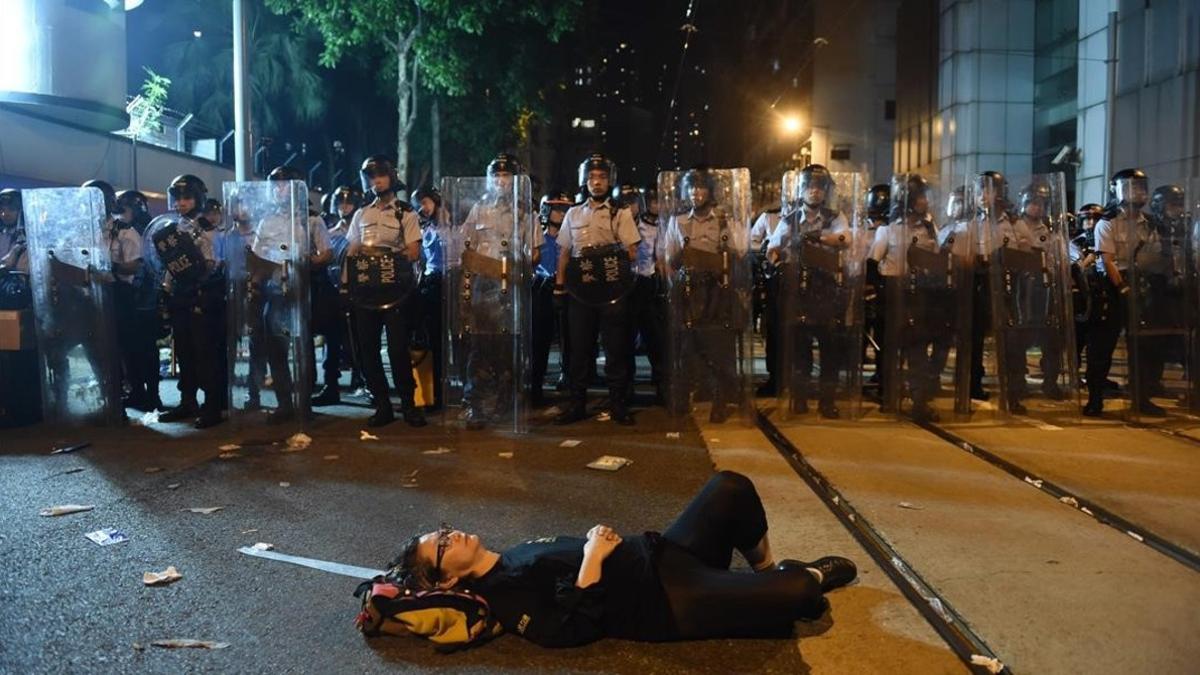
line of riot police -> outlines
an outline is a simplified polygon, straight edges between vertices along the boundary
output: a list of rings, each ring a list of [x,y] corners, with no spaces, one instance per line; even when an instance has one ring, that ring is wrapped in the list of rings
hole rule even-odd
[[[615,163],[598,153],[579,164],[580,200],[553,189],[535,207],[529,179],[513,156],[501,153],[476,177],[451,177],[410,197],[387,157],[370,156],[361,167],[362,189],[341,185],[318,204],[296,169],[278,166],[263,182],[225,183],[218,201],[196,176],[181,175],[168,186],[168,212],[151,220],[145,196],[92,180],[82,188],[0,192],[0,301],[35,308],[44,410],[49,419],[119,421],[126,406],[204,428],[224,421],[302,426],[316,407],[340,403],[343,365],[374,410],[368,425],[389,424],[397,411],[410,426],[424,426],[428,412],[467,429],[526,427],[531,409],[544,405],[552,344],[557,337],[564,400],[554,421],[565,425],[591,416],[586,399],[603,349],[608,416],[617,424],[633,424],[635,353],[647,355],[654,398],[678,418],[704,405],[712,423],[750,414],[756,316],[764,344],[768,377],[756,393],[776,397],[781,416],[805,415],[811,401],[824,419],[859,415],[864,391],[888,410],[925,420],[971,413],[972,399],[986,399],[984,355],[991,352],[1000,412],[1024,415],[1028,399],[1070,403],[1080,389],[1077,356],[1087,355],[1085,415],[1101,414],[1120,335],[1125,333],[1131,411],[1139,416],[1165,413],[1154,398],[1178,397],[1194,405],[1197,233],[1182,189],[1163,185],[1150,197],[1145,173],[1129,169],[1113,176],[1110,202],[1069,213],[1061,174],[1023,176],[1012,201],[1007,178],[994,170],[952,183],[906,173],[869,188],[864,176],[811,165],[782,176],[780,206],[752,218],[748,171],[706,168],[663,172],[654,186],[618,183]],[[179,404],[166,409],[160,397],[159,341],[170,332],[178,375]],[[326,348],[319,392],[314,336]]]

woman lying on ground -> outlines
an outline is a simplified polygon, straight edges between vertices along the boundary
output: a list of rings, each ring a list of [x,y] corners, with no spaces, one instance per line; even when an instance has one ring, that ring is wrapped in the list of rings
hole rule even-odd
[[[857,569],[851,560],[830,556],[811,562],[772,560],[763,506],[751,480],[741,474],[725,471],[714,476],[666,531],[623,538],[609,528],[598,524],[583,538],[561,536],[530,541],[498,554],[485,548],[478,536],[447,528],[411,538],[395,564],[406,585],[412,589],[465,588],[485,598],[504,629],[545,647],[579,646],[606,637],[644,641],[784,637],[791,636],[796,620],[817,620],[829,607],[823,594],[854,581]],[[739,550],[756,573],[730,571],[733,550]]]

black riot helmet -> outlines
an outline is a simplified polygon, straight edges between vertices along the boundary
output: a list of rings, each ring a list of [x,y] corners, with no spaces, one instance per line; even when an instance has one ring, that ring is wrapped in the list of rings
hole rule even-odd
[[[809,164],[800,171],[796,185],[796,200],[802,202],[810,208],[816,208],[826,203],[831,194],[833,186],[832,176],[826,167],[820,164]],[[809,187],[816,187],[822,189],[823,195],[819,201],[809,203],[807,196]]]
[[[431,187],[421,188],[414,191],[411,198],[411,206],[417,211],[421,218],[425,218],[432,217],[442,207],[443,201],[439,191],[435,188]],[[433,202],[435,208],[434,213],[427,216],[422,212],[422,201],[427,198]]]
[[[521,174],[523,171],[521,165],[513,154],[502,152],[497,155],[487,166],[486,175],[493,176],[499,173],[506,172],[515,175]]]
[[[360,170],[363,194],[371,193],[378,197],[391,191],[397,195],[406,188],[399,178],[395,165],[390,158],[384,155],[373,155],[363,160]],[[389,188],[378,193],[374,192],[371,182],[372,178],[386,175],[389,179]]]
[[[126,210],[132,211],[132,219],[129,223],[141,234],[151,219],[148,200],[144,194],[136,190],[125,190],[116,194],[117,213],[122,213]]]
[[[645,211],[645,205],[642,200],[641,192],[633,183],[623,183],[614,187],[612,193],[613,200],[622,206],[629,207],[636,207],[636,213],[640,214]]]
[[[640,189],[640,197],[643,207],[640,217],[645,222],[656,225],[659,217],[658,210],[658,191],[656,185],[651,184]]]
[[[868,191],[866,197],[866,206],[868,218],[873,221],[882,221],[888,218],[890,199],[890,187],[886,184],[878,184],[871,187]]]
[[[16,223],[20,223],[22,216],[22,200],[20,190],[13,188],[7,188],[0,191],[0,209],[9,210],[15,212],[16,216]],[[5,227],[5,223],[0,220],[0,227]]]
[[[340,215],[340,205],[347,203],[352,204],[356,210],[362,206],[363,198],[363,194],[353,186],[347,185],[341,185],[334,190],[330,195],[333,215]]]
[[[1091,223],[1093,225],[1103,218],[1105,209],[1101,205],[1094,203],[1089,203],[1079,207],[1076,215],[1077,219],[1081,226],[1086,222]],[[1085,226],[1085,229],[1091,229]]]
[[[1042,204],[1043,208],[1047,207],[1052,195],[1051,186],[1043,181],[1035,181],[1030,184],[1022,188],[1019,195],[1019,199],[1022,210],[1029,204],[1033,202],[1037,202]]]
[[[1110,180],[1110,197],[1118,204],[1128,204],[1139,210],[1146,204],[1148,189],[1148,178],[1145,172],[1137,168],[1126,168],[1115,173]]]
[[[989,169],[978,174],[975,181],[975,188],[976,198],[980,200],[980,206],[987,207],[994,207],[999,210],[1004,210],[1008,208],[1007,189],[1007,180],[1001,172]],[[990,188],[995,204],[985,204],[985,190]]]
[[[554,190],[542,196],[539,203],[539,222],[543,228],[552,225],[558,226],[562,223],[553,224],[550,219],[552,212],[559,212],[565,214],[575,203],[566,192],[561,190]]]
[[[894,220],[913,214],[924,216],[928,213],[928,197],[929,187],[928,182],[918,173],[907,173],[894,175],[891,190],[890,218]],[[924,205],[918,208],[923,201]]]
[[[106,211],[108,215],[115,215],[119,213],[116,197],[116,193],[112,185],[105,181],[93,179],[83,183],[81,187],[86,188],[96,188],[100,190],[103,196]]]
[[[593,153],[580,164],[578,170],[578,183],[583,194],[595,200],[602,200],[608,196],[606,186],[604,194],[592,194],[588,186],[588,178],[591,171],[598,170],[607,173],[609,187],[617,182],[617,166],[602,153]]]
[[[176,203],[179,198],[191,198],[194,202],[193,212],[201,208],[207,198],[207,187],[201,179],[191,174],[184,174],[175,178],[170,184],[168,190],[168,207],[172,210],[177,210]]]
[[[1150,210],[1152,214],[1159,218],[1165,219],[1170,218],[1178,218],[1186,208],[1184,191],[1179,185],[1164,185],[1156,188],[1152,195],[1150,203]],[[1168,215],[1168,206],[1178,210],[1175,215]]]
[[[273,169],[268,175],[268,180],[273,181],[299,181],[303,182],[305,179],[304,174],[297,168],[287,165],[282,165]]]
[[[681,183],[681,197],[687,201],[691,201],[690,192],[696,187],[703,187],[708,191],[707,204],[693,204],[694,209],[710,205],[715,202],[715,180],[710,170],[704,166],[698,166],[690,169],[684,174]]]

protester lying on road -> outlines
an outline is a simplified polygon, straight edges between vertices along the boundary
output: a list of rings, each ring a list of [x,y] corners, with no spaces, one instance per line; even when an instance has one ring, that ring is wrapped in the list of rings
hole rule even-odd
[[[791,636],[796,620],[817,620],[829,607],[824,594],[854,581],[857,571],[853,561],[832,555],[808,563],[794,560],[773,561],[767,534],[768,528],[763,506],[752,482],[743,475],[726,471],[714,476],[664,533],[650,532],[624,538],[605,525],[594,526],[584,538],[563,536],[532,540],[498,554],[485,547],[479,536],[448,528],[413,537],[393,565],[393,574],[410,595],[433,590],[464,590],[481,597],[504,629],[545,647],[579,646],[606,637],[645,641],[781,637]],[[734,549],[742,553],[756,573],[729,570]]]

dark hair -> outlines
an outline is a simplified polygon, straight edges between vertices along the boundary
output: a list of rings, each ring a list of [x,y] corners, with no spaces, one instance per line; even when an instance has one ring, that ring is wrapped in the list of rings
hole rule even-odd
[[[420,535],[414,535],[407,542],[397,557],[388,564],[389,576],[394,576],[401,585],[411,590],[429,590],[434,588],[441,578],[441,573],[430,561],[422,559],[419,554]]]

